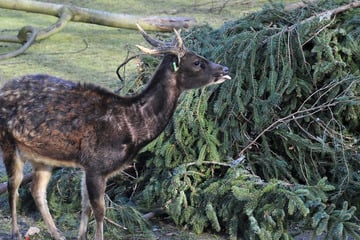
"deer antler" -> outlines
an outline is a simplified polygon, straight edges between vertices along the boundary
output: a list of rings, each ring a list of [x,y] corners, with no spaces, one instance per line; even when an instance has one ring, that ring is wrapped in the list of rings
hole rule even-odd
[[[146,41],[155,48],[153,49],[146,48],[139,45],[136,45],[141,51],[147,54],[154,55],[160,55],[170,53],[177,55],[179,59],[184,56],[184,55],[186,51],[183,41],[181,37],[180,32],[175,29],[174,30],[175,34],[175,38],[170,42],[166,42],[158,40],[153,38],[144,31],[138,23],[137,26],[140,32]]]

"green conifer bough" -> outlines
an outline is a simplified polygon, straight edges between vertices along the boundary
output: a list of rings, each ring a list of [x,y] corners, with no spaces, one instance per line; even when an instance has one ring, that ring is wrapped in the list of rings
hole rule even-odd
[[[289,229],[294,226],[315,230],[313,235],[325,234],[334,239],[340,239],[350,234],[359,240],[359,213],[354,210],[359,207],[360,189],[359,119],[360,115],[360,8],[353,8],[335,15],[322,15],[323,12],[347,5],[351,1],[321,1],[289,12],[280,5],[268,5],[261,11],[232,22],[227,23],[219,29],[213,30],[206,26],[193,29],[186,37],[188,46],[208,57],[229,66],[234,79],[220,86],[192,92],[184,95],[177,113],[167,131],[146,149],[154,153],[154,157],[147,160],[143,174],[144,184],[136,196],[137,204],[146,203],[147,207],[160,205],[165,207],[177,224],[191,226],[194,231],[199,233],[207,229],[227,232],[232,239],[290,239],[298,232]],[[315,12],[320,15],[313,18]]]
[[[138,209],[148,211],[163,207],[177,225],[186,226],[198,234],[206,230],[226,233],[232,239],[292,239],[296,234],[308,229],[313,230],[313,237],[324,234],[325,239],[346,239],[347,235],[360,240],[359,204],[360,200],[360,12],[358,1],[337,0],[333,1],[320,1],[292,10],[285,10],[282,5],[266,5],[263,10],[225,24],[220,28],[214,30],[207,26],[197,27],[186,33],[187,46],[207,57],[228,66],[233,79],[221,85],[185,94],[172,121],[164,133],[148,146],[138,159],[133,178],[121,176],[113,180],[117,183],[108,190],[109,199],[117,203],[134,202]],[[342,6],[349,6],[345,11],[330,12]]]

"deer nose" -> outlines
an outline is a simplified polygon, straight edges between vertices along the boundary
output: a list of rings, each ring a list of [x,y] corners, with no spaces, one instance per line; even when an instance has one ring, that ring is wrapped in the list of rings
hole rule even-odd
[[[227,67],[223,67],[223,71],[224,75],[228,75],[229,73],[229,68]]]

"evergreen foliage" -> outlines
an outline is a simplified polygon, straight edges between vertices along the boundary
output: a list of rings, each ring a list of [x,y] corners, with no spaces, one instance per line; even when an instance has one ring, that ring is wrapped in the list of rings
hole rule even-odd
[[[218,232],[225,231],[234,239],[242,237],[246,239],[290,239],[297,232],[290,227],[295,226],[314,230],[314,236],[325,233],[329,239],[342,239],[350,235],[360,240],[358,213],[360,194],[359,116],[360,64],[360,8],[341,13],[334,17],[327,15],[311,16],[350,3],[340,1],[324,1],[291,11],[285,11],[282,5],[268,5],[261,11],[235,21],[227,23],[217,31],[205,26],[194,29],[186,36],[187,46],[207,57],[230,67],[233,79],[218,86],[184,94],[172,123],[160,137],[147,147],[147,151],[154,152],[154,157],[147,160],[146,166],[142,171],[142,187],[138,189],[135,200],[148,209],[163,205],[176,224],[190,227],[198,234],[208,228]]]
[[[176,224],[189,228],[198,233],[208,230],[227,233],[231,239],[290,239],[305,229],[313,230],[313,237],[323,234],[329,239],[346,239],[348,235],[360,240],[359,204],[360,200],[360,145],[359,141],[360,125],[360,8],[355,8],[335,15],[315,15],[352,2],[347,0],[323,1],[290,11],[285,10],[282,5],[268,4],[263,10],[225,24],[221,28],[214,30],[207,26],[195,28],[185,36],[188,47],[210,59],[220,62],[230,68],[233,79],[220,85],[189,92],[183,95],[174,118],[165,131],[147,147],[138,159],[133,178],[129,174],[114,178],[117,187],[108,188],[110,199],[108,215],[127,226],[132,225],[144,226],[134,209],[121,207],[124,202],[135,205],[145,211],[163,207]],[[150,61],[153,67],[154,58],[148,58],[143,61]],[[133,220],[128,220],[129,215],[133,215]],[[139,85],[131,82],[132,87]]]
[[[53,178],[49,185],[49,189],[51,189],[48,194],[49,206],[56,221],[64,231],[67,238],[72,238],[77,235],[79,223],[81,204],[81,182],[82,172],[76,169],[58,169],[53,173]],[[121,236],[121,238],[152,239],[153,235],[149,230],[147,222],[142,218],[142,214],[130,204],[121,202],[125,200],[116,194],[124,190],[120,188],[113,188],[113,186],[109,185],[107,190],[111,193],[113,200],[106,195],[105,201],[107,210],[106,209],[105,230],[106,228],[105,237],[110,239]],[[96,221],[90,221],[89,225],[90,235],[94,235],[96,226]],[[31,197],[28,201],[34,204]],[[43,236],[43,238],[49,238],[49,236]]]

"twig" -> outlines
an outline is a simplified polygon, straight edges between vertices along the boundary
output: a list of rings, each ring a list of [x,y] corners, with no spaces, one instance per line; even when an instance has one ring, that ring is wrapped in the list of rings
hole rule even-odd
[[[221,162],[209,161],[202,161],[201,164],[217,165],[229,167],[230,167],[233,165],[226,163]],[[198,165],[198,163],[196,162],[192,162],[184,164],[185,167],[193,166],[194,165]]]
[[[338,7],[334,9],[328,10],[321,13],[308,18],[300,22],[300,24],[303,24],[307,22],[311,21],[316,18],[319,18],[320,20],[320,21],[324,19],[329,19],[333,16],[351,9],[355,8],[360,7],[360,1],[355,1],[355,2],[345,5]]]
[[[131,201],[135,194],[138,186],[138,181],[135,181],[135,186],[134,184],[133,190],[129,198],[130,200]],[[137,170],[136,165],[137,164],[133,163],[133,168],[135,172],[136,176],[135,175],[134,179],[138,179],[139,175]]]
[[[263,136],[265,133],[282,124],[290,121],[304,118],[313,115],[313,114],[323,110],[324,108],[331,107],[336,105],[336,103],[331,103],[329,104],[323,105],[309,109],[300,110],[285,117],[279,119],[271,124],[266,128],[251,142],[239,153],[239,156],[242,156],[246,150],[248,150],[251,146],[255,144],[259,138]],[[296,116],[299,115],[301,115],[300,116]],[[299,114],[304,114],[302,115]]]
[[[320,99],[325,96],[325,94],[333,88],[344,82],[350,79],[346,78],[341,81],[337,82],[332,82],[319,89],[313,93],[307,98],[305,100],[298,109],[297,111],[284,117],[279,119],[272,123],[267,127],[250,142],[246,147],[242,149],[238,156],[243,156],[245,152],[255,144],[257,143],[258,139],[264,135],[267,132],[282,124],[301,119],[314,115],[316,113],[335,106],[344,101],[338,100],[342,95],[345,95],[348,90],[354,83],[353,82],[340,94],[336,97],[318,106],[316,106]],[[323,91],[324,91],[311,107],[311,108],[307,109],[303,109],[306,103],[314,96]]]
[[[104,219],[105,220],[115,226],[124,230],[127,230],[127,228],[117,223],[109,218],[105,216]]]
[[[315,19],[319,19],[320,22],[325,19],[330,19],[334,16],[340,13],[347,11],[351,9],[360,7],[360,1],[355,1],[355,2],[333,9],[325,11],[315,15],[303,20],[299,23],[297,23],[286,28],[287,32],[291,32],[296,29],[299,25],[302,25]],[[271,36],[270,38],[273,38],[283,33],[283,31],[281,31]],[[323,27],[318,31],[316,33],[317,35],[323,30],[331,24],[329,24],[324,27]],[[265,39],[262,43],[266,43],[269,39]]]
[[[326,29],[330,26],[332,25],[336,18],[335,19],[335,15],[330,22],[324,26],[322,27],[317,31],[313,34],[312,35],[312,36],[300,45],[304,46],[309,42],[315,37],[319,35],[322,31]]]

